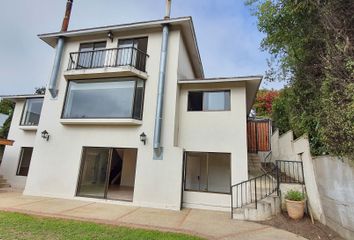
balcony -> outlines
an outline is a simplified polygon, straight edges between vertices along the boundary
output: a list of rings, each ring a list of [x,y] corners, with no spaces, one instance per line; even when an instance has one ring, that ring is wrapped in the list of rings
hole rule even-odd
[[[133,76],[137,76],[145,79],[147,78],[146,69],[146,63],[149,56],[148,54],[134,47],[122,47],[116,48],[98,50],[75,52],[70,53],[70,57],[67,70],[64,74],[67,79],[87,78],[106,77]]]

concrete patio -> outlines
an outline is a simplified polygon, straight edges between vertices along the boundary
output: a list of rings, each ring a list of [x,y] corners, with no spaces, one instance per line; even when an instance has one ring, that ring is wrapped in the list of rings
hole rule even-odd
[[[268,226],[250,222],[231,220],[229,213],[222,212],[191,209],[185,209],[181,211],[174,211],[126,206],[114,204],[52,198],[24,196],[21,191],[7,190],[0,190],[0,210],[4,211],[17,212],[36,215],[59,218],[80,220],[120,226],[125,226],[139,228],[155,229],[161,231],[180,232],[200,236],[209,239],[218,239],[229,240],[233,239],[242,240],[263,240],[280,239],[299,240],[303,238],[292,233],[288,232]]]

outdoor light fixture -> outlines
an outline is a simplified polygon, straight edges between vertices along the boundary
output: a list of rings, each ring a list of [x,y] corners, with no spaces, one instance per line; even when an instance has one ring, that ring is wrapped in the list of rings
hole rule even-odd
[[[110,30],[107,34],[107,36],[111,41],[112,43],[113,41],[114,35],[113,34]]]
[[[144,132],[140,134],[140,141],[144,143],[145,146],[146,144],[147,137],[145,133]]]
[[[45,130],[41,132],[41,136],[44,140],[45,138],[47,142],[48,141],[50,136],[49,133]]]

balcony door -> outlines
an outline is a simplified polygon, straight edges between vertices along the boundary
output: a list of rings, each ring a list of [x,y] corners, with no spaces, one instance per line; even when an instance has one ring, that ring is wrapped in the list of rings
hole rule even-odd
[[[145,69],[146,60],[147,44],[147,38],[137,38],[135,39],[127,39],[119,40],[118,45],[117,65],[120,66],[127,66],[127,65],[135,67],[136,69],[144,71]]]
[[[106,148],[84,147],[77,190],[77,196],[99,198],[126,201],[132,201],[133,197],[135,181],[135,173],[136,167],[137,149],[115,148]]]
[[[104,51],[106,47],[106,42],[98,42],[94,43],[86,43],[80,44],[80,52],[78,58],[78,63],[76,68],[80,69],[81,68],[94,68],[103,67],[104,65],[106,52]]]

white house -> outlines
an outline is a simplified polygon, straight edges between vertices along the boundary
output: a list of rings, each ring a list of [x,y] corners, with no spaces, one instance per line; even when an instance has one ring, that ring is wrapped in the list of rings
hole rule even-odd
[[[230,185],[248,179],[247,127],[246,121],[263,76],[256,76],[225,78],[205,78],[191,17],[177,18],[43,34],[38,37],[57,51],[54,68],[45,96],[37,95],[7,96],[3,98],[16,102],[9,138],[15,140],[14,145],[6,147],[0,172],[13,187],[24,188],[24,195],[48,196],[62,198],[77,198],[131,205],[179,210],[183,207],[230,210]]]

